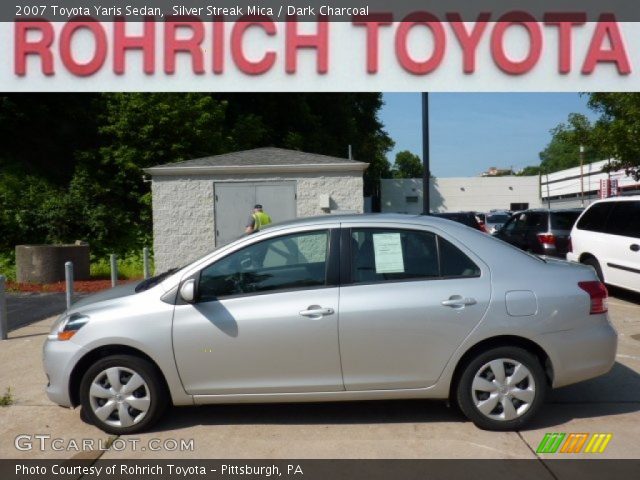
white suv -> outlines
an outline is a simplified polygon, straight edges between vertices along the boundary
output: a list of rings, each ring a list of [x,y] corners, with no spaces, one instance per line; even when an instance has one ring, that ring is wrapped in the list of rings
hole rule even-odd
[[[566,255],[568,260],[593,266],[601,280],[605,283],[635,291],[640,293],[640,196],[612,198],[598,201],[589,206],[579,218],[572,230],[570,252]]]

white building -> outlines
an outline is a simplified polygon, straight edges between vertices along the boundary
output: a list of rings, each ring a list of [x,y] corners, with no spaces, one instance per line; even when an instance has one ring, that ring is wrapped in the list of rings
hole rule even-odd
[[[584,204],[586,205],[599,198],[601,180],[618,180],[618,194],[640,194],[640,182],[636,182],[632,177],[627,176],[623,170],[608,173],[601,170],[609,164],[610,160],[604,160],[589,164],[585,164],[582,169],[582,176],[580,166],[544,175],[540,177],[542,199],[544,206],[549,205],[553,208],[568,207],[580,207],[582,203],[582,196],[584,191]]]
[[[540,207],[539,176],[502,176],[498,177],[431,178],[430,183],[430,203],[432,212],[473,211],[485,212],[492,209],[515,210]],[[412,213],[418,214],[422,212],[422,179],[382,179],[381,184],[381,212]]]
[[[163,165],[144,170],[152,177],[154,255],[156,272],[191,262],[214,248],[242,236],[254,205],[260,203],[275,222],[301,217],[342,212],[363,213],[363,173],[369,164],[347,159],[274,148],[263,148]]]

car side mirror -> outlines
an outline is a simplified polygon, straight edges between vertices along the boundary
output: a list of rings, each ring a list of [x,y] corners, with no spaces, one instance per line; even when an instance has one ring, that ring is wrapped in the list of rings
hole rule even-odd
[[[196,284],[195,279],[190,279],[185,281],[180,288],[179,293],[182,300],[188,303],[193,303],[195,300],[195,286]]]

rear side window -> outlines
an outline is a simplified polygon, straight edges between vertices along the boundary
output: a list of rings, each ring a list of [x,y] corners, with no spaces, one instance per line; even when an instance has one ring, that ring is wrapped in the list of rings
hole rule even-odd
[[[359,229],[352,231],[351,241],[352,273],[352,280],[356,283],[366,283],[421,278],[438,277],[439,272],[436,236],[428,232],[406,230],[378,229]]]
[[[580,214],[580,211],[569,211],[565,212],[551,212],[551,228],[555,230],[571,230]]]
[[[605,232],[606,223],[609,216],[614,205],[614,202],[604,202],[595,204],[589,208],[579,220],[577,225],[577,229],[598,232]]]
[[[448,241],[440,237],[439,238],[440,256],[441,276],[446,278],[449,277],[474,277],[480,275],[480,268],[464,253]]]
[[[548,217],[547,213],[535,212],[531,212],[526,214],[527,215],[526,228],[538,232],[546,231],[548,228]]]
[[[607,222],[606,233],[636,238],[640,238],[640,202],[636,201],[627,201],[623,202],[615,202],[614,206],[610,214]]]
[[[392,229],[353,229],[351,236],[351,259],[352,279],[353,283],[376,283],[401,280],[457,277],[472,277],[480,275],[480,270],[474,262],[454,245],[430,232]]]

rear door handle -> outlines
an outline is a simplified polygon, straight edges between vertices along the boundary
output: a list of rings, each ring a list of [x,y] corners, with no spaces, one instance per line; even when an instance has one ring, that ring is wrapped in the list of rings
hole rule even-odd
[[[442,301],[441,304],[444,306],[453,308],[457,309],[461,309],[467,306],[475,305],[477,303],[476,299],[467,297],[468,298],[464,298],[458,295],[456,295],[451,297],[447,300]]]
[[[638,252],[640,249],[640,245],[636,244],[632,244],[631,246],[630,244],[630,250],[634,252]]]
[[[309,306],[308,309],[300,311],[299,315],[312,318],[315,317],[320,317],[334,314],[334,309],[330,308],[324,308],[317,306]]]

